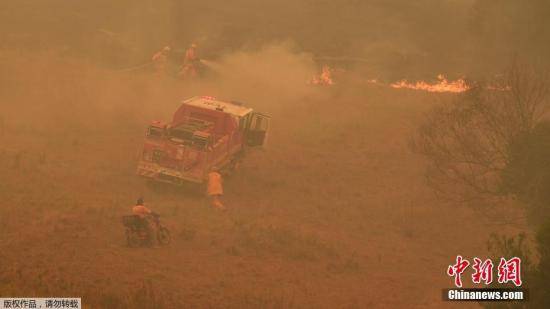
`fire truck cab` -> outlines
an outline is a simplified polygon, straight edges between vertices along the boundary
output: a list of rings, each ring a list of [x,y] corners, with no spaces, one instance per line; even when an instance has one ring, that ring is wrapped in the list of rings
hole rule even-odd
[[[213,170],[222,170],[233,167],[243,157],[245,150],[250,147],[260,147],[266,145],[270,117],[256,112],[238,102],[221,101],[209,96],[197,96],[183,101],[183,103],[175,113],[170,124],[154,120],[147,129],[144,146],[137,170],[138,175],[154,180],[176,184],[187,182],[201,183],[206,180],[208,173]]]

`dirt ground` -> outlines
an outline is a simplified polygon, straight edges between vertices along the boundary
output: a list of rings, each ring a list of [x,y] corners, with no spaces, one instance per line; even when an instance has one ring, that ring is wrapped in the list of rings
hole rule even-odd
[[[285,82],[276,82],[284,70],[264,76],[263,70],[244,72],[238,77],[188,83],[144,73],[115,72],[45,54],[25,56],[14,61],[10,54],[3,54],[2,65],[0,175],[0,230],[0,294],[4,296],[79,296],[91,308],[142,307],[160,308],[251,307],[280,308],[451,307],[441,301],[441,289],[453,284],[444,272],[456,255],[485,255],[487,235],[500,227],[488,225],[471,210],[438,201],[423,180],[423,159],[410,151],[407,143],[426,110],[453,95],[436,95],[407,90],[394,90],[358,82],[326,88],[299,83],[301,68],[297,68]],[[188,186],[183,188],[149,185],[134,174],[146,124],[153,119],[169,119],[181,99],[198,93],[236,98],[273,117],[268,148],[250,153],[238,173],[225,180],[227,213],[210,209],[200,187]],[[174,235],[172,245],[154,249],[127,249],[120,217],[128,213],[137,196],[144,196],[147,205],[159,213]],[[264,56],[283,63],[302,63],[301,58],[277,47],[254,54],[229,57],[223,65],[230,68],[244,57],[260,63]],[[27,74],[30,67],[35,74]]]

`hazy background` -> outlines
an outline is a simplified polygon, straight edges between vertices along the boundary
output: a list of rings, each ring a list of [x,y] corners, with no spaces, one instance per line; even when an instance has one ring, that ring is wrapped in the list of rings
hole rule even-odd
[[[489,0],[420,0],[416,1],[384,0],[361,1],[357,0],[305,0],[301,1],[279,0],[235,0],[230,2],[214,0],[193,1],[177,0],[134,1],[130,0],[107,1],[103,0],[87,1],[35,0],[7,1],[0,3],[0,47],[19,48],[25,50],[57,50],[69,55],[89,58],[101,65],[115,68],[136,65],[149,59],[151,54],[165,45],[170,45],[181,53],[193,41],[199,42],[202,56],[213,58],[225,53],[246,48],[255,48],[274,41],[292,41],[297,50],[311,53],[319,59],[336,58],[338,66],[357,66],[371,75],[390,78],[423,77],[443,72],[450,75],[479,74],[488,70],[496,71],[512,57],[547,58],[550,46],[550,28],[546,17],[550,14],[550,4],[543,0],[518,1],[514,0],[493,1]],[[344,61],[352,58],[360,61]]]

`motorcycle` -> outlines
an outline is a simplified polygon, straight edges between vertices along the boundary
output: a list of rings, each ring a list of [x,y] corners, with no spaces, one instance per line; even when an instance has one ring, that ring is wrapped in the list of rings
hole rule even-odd
[[[136,215],[122,216],[122,222],[125,228],[126,239],[128,247],[149,247],[153,246],[153,237],[155,237],[159,245],[167,245],[171,242],[171,237],[169,229],[161,224],[160,219],[160,214],[152,213],[149,219],[146,219]],[[147,221],[150,219],[154,228],[149,227],[150,222]]]

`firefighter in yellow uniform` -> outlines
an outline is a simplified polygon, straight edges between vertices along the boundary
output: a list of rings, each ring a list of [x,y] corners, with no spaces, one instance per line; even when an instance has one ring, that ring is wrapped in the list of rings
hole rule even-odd
[[[222,177],[217,171],[213,171],[208,174],[207,193],[211,200],[211,205],[215,208],[222,210],[225,210],[225,206],[221,202],[220,198],[223,194]]]

